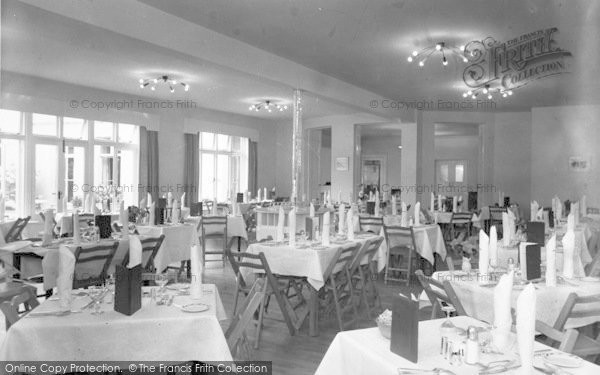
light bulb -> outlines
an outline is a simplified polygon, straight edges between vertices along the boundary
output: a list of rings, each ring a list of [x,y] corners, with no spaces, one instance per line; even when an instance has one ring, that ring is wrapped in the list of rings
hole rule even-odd
[[[251,106],[250,105],[249,110],[252,110],[253,108],[253,106]]]
[[[177,84],[177,81],[176,80],[172,80],[172,84],[175,85]]]
[[[284,109],[287,109],[289,107],[286,105],[285,104]]]
[[[139,81],[140,84],[143,84],[144,83],[144,79],[140,78]]]
[[[509,97],[510,96],[513,94],[512,90],[509,90],[508,93]]]
[[[416,57],[418,54],[418,52],[417,51],[413,51],[412,54],[412,55]]]
[[[491,100],[492,99],[492,95],[490,94],[486,97]]]
[[[443,56],[442,63],[445,67],[446,66],[448,65],[448,62],[445,56],[444,58]]]
[[[467,93],[467,95],[472,95],[472,91],[470,90],[468,90]]]
[[[467,63],[468,61],[469,60],[465,57],[463,57],[463,62]]]
[[[441,44],[436,44],[435,50],[436,49],[437,51],[441,50],[442,47]]]
[[[412,62],[413,60],[412,56],[409,56],[407,59],[408,62]]]
[[[504,93],[503,92],[502,97],[506,98],[508,96],[506,95],[508,94]]]
[[[476,99],[476,95],[472,95],[471,99],[472,97],[472,99]]]
[[[484,88],[482,92],[485,94],[489,93],[488,92],[488,89],[486,88]]]
[[[189,91],[189,85],[186,84],[184,87],[184,91]]]
[[[464,93],[461,95],[465,98],[469,95],[466,93]]]
[[[153,81],[154,83],[158,83],[158,79],[154,79]]]
[[[465,47],[464,45],[460,45],[459,48],[461,51],[464,51]]]
[[[175,91],[173,87],[170,87],[170,92],[173,93],[175,92],[173,91]]]
[[[140,83],[140,88],[144,88],[143,82],[141,85]]]
[[[153,91],[155,91],[155,86],[152,86],[151,89]]]
[[[420,61],[419,64],[420,67],[423,67],[424,65],[424,61]]]

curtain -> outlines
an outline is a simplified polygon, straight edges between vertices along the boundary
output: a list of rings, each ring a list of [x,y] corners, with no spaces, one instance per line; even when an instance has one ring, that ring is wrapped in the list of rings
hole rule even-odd
[[[146,192],[150,192],[154,202],[157,202],[159,195],[159,159],[158,136],[158,131],[145,131],[145,142],[141,143],[141,150],[145,145],[145,159],[147,164],[145,169],[146,171],[146,180],[140,180],[140,184],[145,182],[147,188]],[[140,151],[140,160],[142,160],[143,153]]]
[[[257,142],[252,140],[248,139],[249,144],[248,147],[248,190],[250,191],[252,196],[256,193],[258,189],[257,176]]]
[[[198,202],[199,164],[199,133],[189,134],[184,134],[185,143],[184,174],[184,190],[186,194],[187,207],[191,207],[193,204]]]

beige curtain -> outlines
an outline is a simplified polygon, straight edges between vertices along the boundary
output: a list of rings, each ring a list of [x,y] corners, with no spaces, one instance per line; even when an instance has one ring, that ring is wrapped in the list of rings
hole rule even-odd
[[[249,144],[248,147],[248,189],[252,195],[256,194],[258,189],[257,174],[257,142],[248,139]]]
[[[139,200],[146,198],[146,193],[150,192],[154,201],[158,199],[159,182],[158,178],[159,174],[159,161],[158,138],[158,131],[149,131],[144,127],[140,127],[140,144],[139,167],[139,183],[143,185],[143,190],[139,191]]]
[[[186,204],[190,207],[193,204],[198,202],[199,180],[199,133],[193,134],[184,134],[185,141],[184,176],[184,190],[186,193],[187,200]]]

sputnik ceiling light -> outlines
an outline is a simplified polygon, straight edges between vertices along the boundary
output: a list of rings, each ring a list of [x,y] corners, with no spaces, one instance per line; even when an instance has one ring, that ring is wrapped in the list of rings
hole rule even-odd
[[[512,90],[507,90],[501,87],[490,87],[490,85],[485,85],[475,89],[471,89],[467,91],[462,94],[465,99],[469,97],[472,99],[476,99],[479,95],[483,95],[487,97],[487,99],[491,100],[495,97],[500,96],[503,98],[514,95]]]
[[[435,54],[441,56],[441,62],[442,66],[447,66],[449,61],[448,59],[453,56],[462,61],[466,63],[468,60],[464,54],[464,46],[457,47],[452,45],[447,44],[444,42],[439,42],[434,45],[426,47],[420,51],[415,50],[408,56],[407,60],[410,64],[414,61],[418,61],[418,67],[424,67],[425,63],[431,56]]]
[[[288,109],[288,105],[286,104],[280,103],[276,103],[271,100],[265,100],[258,103],[249,106],[249,110],[252,111],[258,112],[262,110],[264,110],[270,113],[274,111],[278,111],[283,112],[283,111]]]
[[[158,85],[164,85],[168,86],[171,93],[175,92],[175,88],[179,85],[183,86],[184,91],[189,91],[190,86],[184,82],[179,81],[175,79],[171,79],[168,75],[163,75],[153,79],[149,79],[139,78],[139,86],[143,89],[150,86],[150,90],[155,91]]]

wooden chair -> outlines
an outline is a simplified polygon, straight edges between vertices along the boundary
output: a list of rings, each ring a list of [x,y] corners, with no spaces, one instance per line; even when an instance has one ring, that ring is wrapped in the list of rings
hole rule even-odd
[[[359,227],[360,231],[371,232],[377,234],[379,234],[384,224],[383,221],[383,217],[379,217],[359,215]]]
[[[575,293],[570,293],[553,326],[557,331],[563,331],[568,320],[572,318],[579,318],[596,317],[600,316],[600,294],[585,296],[579,296]]]
[[[405,281],[408,286],[410,283],[410,279],[417,259],[416,248],[416,244],[413,231],[411,227],[389,226],[384,226],[384,233],[388,248],[387,260],[387,264],[384,276],[384,283],[387,284],[388,280],[399,281]],[[406,280],[399,277],[394,279],[390,272],[406,272]],[[403,268],[403,263],[407,264]]]
[[[13,296],[11,300],[0,303],[0,309],[5,316],[6,322],[6,329],[10,328],[10,326],[17,322],[20,318],[39,305],[34,291],[30,288],[22,288],[22,291],[18,295]],[[24,310],[19,310],[20,305],[24,305]]]
[[[202,253],[202,261],[204,266],[206,260],[206,255],[221,255],[223,264],[225,267],[225,262],[228,243],[227,240],[227,216],[203,216],[201,223],[201,230],[202,234],[201,243],[203,252]],[[216,251],[215,250],[207,251],[206,242],[207,239],[211,239],[222,240],[222,250]],[[217,261],[215,260],[207,260],[210,261]]]
[[[290,302],[285,296],[286,285],[282,284],[272,273],[265,257],[264,253],[254,254],[245,252],[234,255],[228,250],[227,254],[236,278],[236,293],[234,299],[234,310],[233,315],[236,316],[238,300],[240,294],[249,295],[252,288],[247,283],[240,272],[241,267],[252,270],[258,274],[258,276],[267,279],[260,291],[264,293],[264,297],[261,302],[258,318],[255,322],[257,327],[254,348],[258,349],[262,331],[265,314],[270,297],[274,296],[283,316],[284,321],[288,328],[290,335],[294,335],[298,327],[295,326],[290,314],[295,314],[293,307]],[[240,258],[239,262],[236,258]]]
[[[154,265],[154,260],[164,240],[165,236],[163,233],[160,237],[156,237],[140,239],[142,246],[142,264],[143,272],[151,273],[155,273],[156,269]],[[129,264],[129,253],[127,253],[124,258],[122,264],[125,267]]]
[[[498,235],[500,236],[502,229],[502,214],[507,212],[507,209],[503,207],[498,207],[491,206],[489,209],[489,219],[486,224],[486,232],[489,236],[490,227],[495,225],[497,227]]]
[[[102,285],[107,278],[107,272],[118,246],[119,242],[117,241],[110,244],[101,244],[89,247],[84,247],[80,246],[75,249],[75,268],[73,280],[73,289],[85,288],[92,286]]]
[[[30,216],[23,218],[19,218],[14,222],[12,226],[8,231],[5,236],[5,242],[8,243],[17,241],[21,239],[22,233],[25,228],[30,220]]]
[[[265,289],[266,283],[264,278],[258,278],[249,290],[244,300],[240,306],[239,315],[234,311],[231,322],[225,333],[225,336],[233,358],[236,359],[240,357],[240,351],[243,350],[246,352],[242,359],[249,360],[251,359],[249,348],[246,347],[247,339],[246,330],[257,312],[266,298]]]
[[[214,203],[213,201],[203,201],[202,204],[202,211],[203,215],[200,216],[209,215],[213,214],[212,213],[212,210]]]
[[[442,305],[448,305],[453,306],[457,315],[461,315],[467,316],[466,312],[449,281],[445,280],[443,283],[430,277],[425,276],[421,270],[417,270],[415,273],[419,281],[430,301],[432,305],[432,310],[431,319],[441,318],[445,316],[442,312]]]
[[[374,258],[378,251],[383,241],[383,237],[376,237],[366,241],[356,256],[347,268],[348,276],[352,283],[352,289],[354,293],[359,299],[359,306],[364,302],[368,318],[372,320],[372,311],[375,309],[381,309],[381,300],[375,283],[375,279],[377,275],[377,271],[375,268]],[[370,304],[369,300],[373,301]]]
[[[600,352],[600,342],[582,334],[575,329],[571,329],[559,330],[543,322],[536,320],[536,331],[545,336],[537,339],[547,345],[558,349],[564,352],[583,357],[597,356]]]
[[[348,327],[355,325],[358,320],[358,312],[353,300],[354,293],[351,281],[348,275],[348,267],[358,254],[361,248],[361,243],[355,243],[350,246],[339,249],[326,270],[324,274],[325,280],[325,284],[319,292],[321,301],[327,307],[334,308],[340,332],[344,330]],[[347,322],[345,316],[351,312],[351,317]]]
[[[467,239],[471,236],[472,213],[468,212],[457,212],[453,213],[449,224],[450,228],[450,234],[451,240],[455,239],[458,233],[465,233]]]

